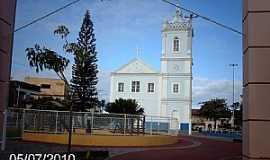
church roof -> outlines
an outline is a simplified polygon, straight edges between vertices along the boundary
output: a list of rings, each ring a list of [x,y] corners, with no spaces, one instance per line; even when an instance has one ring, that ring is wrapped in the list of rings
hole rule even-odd
[[[137,73],[142,74],[140,73],[152,74],[156,74],[160,73],[158,72],[157,71],[153,69],[149,66],[142,60],[138,58],[135,58],[128,63],[124,65],[115,71],[111,73],[114,73],[112,74],[125,73]]]

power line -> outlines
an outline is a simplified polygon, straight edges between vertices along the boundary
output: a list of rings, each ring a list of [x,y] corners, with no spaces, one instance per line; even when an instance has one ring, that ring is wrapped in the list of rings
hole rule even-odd
[[[191,10],[184,8],[173,3],[167,0],[161,0],[164,2],[174,6],[185,11],[195,15],[202,18],[203,19],[210,22],[215,24],[221,27],[231,31],[233,32],[241,35],[243,36],[245,35],[241,32],[231,27],[224,24],[220,23],[205,16],[199,14]]]
[[[14,32],[16,32],[25,28],[44,19],[64,9],[74,4],[79,2],[81,0],[76,0],[74,1],[73,1],[55,10],[50,12],[47,14],[41,17],[37,18],[30,22],[14,30]]]
[[[245,35],[243,33],[231,27],[224,24],[220,23],[205,16],[199,14],[191,10],[184,8],[173,3],[167,0],[161,0],[164,2],[174,6],[192,14],[196,15],[196,16],[200,17],[205,20],[215,24],[226,29],[241,35]],[[16,32],[25,28],[46,18],[66,8],[74,4],[79,2],[81,0],[75,0],[51,12],[41,17],[37,18],[30,22],[14,30],[14,32]]]

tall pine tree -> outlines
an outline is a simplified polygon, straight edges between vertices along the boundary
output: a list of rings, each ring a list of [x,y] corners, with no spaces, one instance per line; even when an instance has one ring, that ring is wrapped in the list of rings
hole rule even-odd
[[[95,42],[96,41],[94,31],[93,24],[90,18],[90,14],[88,10],[87,10],[85,15],[83,21],[79,35],[78,41],[74,50],[74,64],[72,67],[72,81],[71,79],[73,94],[73,99],[74,109],[80,111],[84,111],[87,109],[93,108],[98,105],[98,99],[97,90],[96,86],[98,82],[97,73],[98,73],[97,66],[96,62],[97,62]]]

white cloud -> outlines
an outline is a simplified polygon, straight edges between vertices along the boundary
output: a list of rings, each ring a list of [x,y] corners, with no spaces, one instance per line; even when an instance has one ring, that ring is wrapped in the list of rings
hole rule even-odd
[[[198,107],[198,103],[204,101],[208,100],[212,98],[223,98],[227,99],[227,103],[230,104],[232,103],[232,94],[233,90],[232,85],[232,80],[228,80],[224,79],[213,80],[205,78],[203,78],[197,77],[199,78],[194,78],[193,83],[193,107],[196,108]],[[238,101],[239,101],[240,96],[242,93],[242,81],[236,80],[235,81],[235,102]]]

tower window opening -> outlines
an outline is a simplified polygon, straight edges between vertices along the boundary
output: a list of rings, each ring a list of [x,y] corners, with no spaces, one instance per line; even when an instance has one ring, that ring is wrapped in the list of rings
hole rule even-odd
[[[180,47],[179,48],[180,42],[178,41],[180,41],[178,37],[175,37],[173,41],[173,50],[174,52],[178,52]]]

